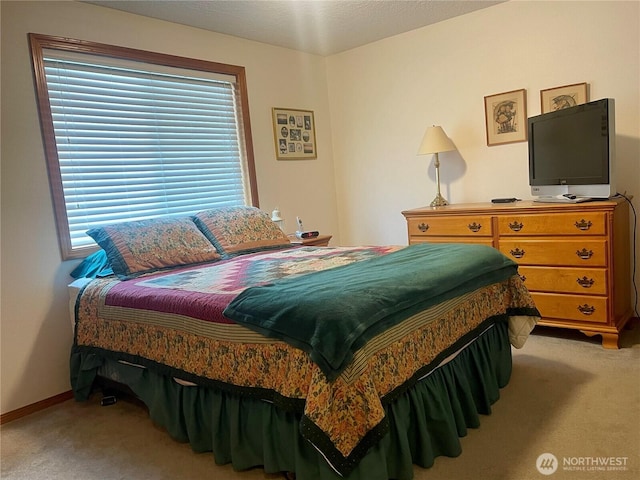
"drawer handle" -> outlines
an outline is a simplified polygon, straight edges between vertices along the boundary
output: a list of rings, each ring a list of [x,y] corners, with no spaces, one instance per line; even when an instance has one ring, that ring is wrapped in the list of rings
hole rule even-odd
[[[418,225],[418,229],[423,232],[425,232],[429,229],[429,225],[424,223],[422,223]]]
[[[519,259],[523,257],[525,253],[525,251],[520,249],[521,248],[515,248],[514,250],[510,250],[511,255],[514,257]]]
[[[578,306],[578,310],[583,314],[588,316],[593,314],[595,311],[596,310],[595,307],[585,304],[581,306]]]
[[[592,279],[588,279],[585,275],[582,279],[580,278],[577,279],[577,283],[584,288],[590,288],[594,285],[595,281]]]
[[[520,222],[514,221],[508,225],[511,230],[517,232],[521,231],[522,227],[523,229],[523,224]]]
[[[591,221],[587,221],[584,219],[580,220],[582,221],[576,222],[575,221],[575,226],[580,230],[585,231],[589,230],[592,225],[592,223]]]
[[[482,228],[481,224],[479,224],[475,222],[472,222],[474,223],[468,225],[468,227],[472,232],[477,233]]]
[[[577,256],[582,259],[586,260],[590,259],[593,255],[593,251],[592,250],[588,250],[585,247],[581,250],[576,251]]]

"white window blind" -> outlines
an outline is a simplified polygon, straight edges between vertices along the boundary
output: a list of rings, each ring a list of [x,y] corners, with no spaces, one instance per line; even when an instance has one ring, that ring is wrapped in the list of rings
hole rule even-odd
[[[94,241],[84,233],[91,228],[120,221],[146,219],[167,215],[181,215],[219,206],[249,204],[246,166],[235,86],[232,75],[227,79],[213,78],[195,70],[190,74],[178,69],[173,73],[138,67],[112,65],[97,61],[77,61],[45,50],[44,66],[72,248],[90,246]]]

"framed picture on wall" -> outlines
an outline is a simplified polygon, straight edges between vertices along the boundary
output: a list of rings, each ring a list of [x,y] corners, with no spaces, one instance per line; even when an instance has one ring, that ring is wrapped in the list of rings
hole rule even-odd
[[[527,137],[526,89],[522,89],[488,96],[484,96],[485,108],[485,120],[487,144],[489,146],[526,141]]]
[[[575,84],[547,89],[540,91],[541,105],[541,112],[546,113],[570,107],[588,102],[588,94],[587,83],[579,83]]]
[[[314,115],[313,111],[285,108],[278,108],[274,107],[272,111],[276,157],[279,160],[290,160],[313,159],[317,158],[317,153]]]

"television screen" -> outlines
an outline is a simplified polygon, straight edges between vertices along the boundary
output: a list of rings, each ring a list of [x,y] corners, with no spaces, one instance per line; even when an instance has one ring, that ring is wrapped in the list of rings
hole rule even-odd
[[[612,173],[615,130],[613,118],[613,99],[605,99],[528,118],[529,160],[529,176],[532,194],[540,196],[550,196],[568,194],[595,197],[609,197],[615,193],[612,189]]]

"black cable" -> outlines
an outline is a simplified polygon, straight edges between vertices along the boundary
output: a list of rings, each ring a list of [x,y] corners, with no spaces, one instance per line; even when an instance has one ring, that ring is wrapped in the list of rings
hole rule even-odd
[[[638,289],[635,278],[636,278],[636,256],[637,254],[635,246],[636,245],[637,223],[637,215],[634,207],[630,199],[624,194],[617,193],[616,196],[619,196],[625,199],[629,204],[631,208],[633,215],[633,234],[632,257],[633,258],[632,265],[632,282],[634,290],[634,310],[636,318],[640,318],[640,314],[638,312]]]

